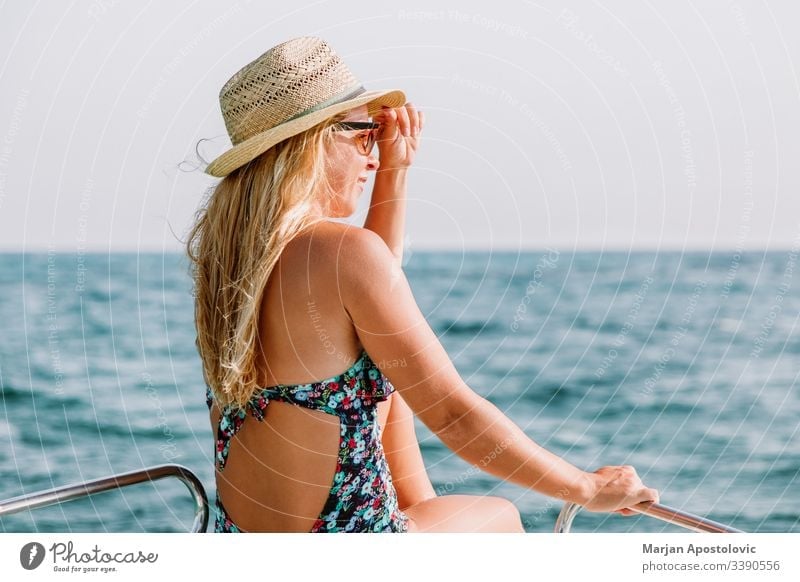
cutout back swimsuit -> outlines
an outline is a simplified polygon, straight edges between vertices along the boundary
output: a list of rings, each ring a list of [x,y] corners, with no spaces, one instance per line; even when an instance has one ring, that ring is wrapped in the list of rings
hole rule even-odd
[[[244,409],[224,408],[221,412],[216,440],[215,463],[217,471],[222,472],[227,461],[231,438],[240,430],[249,413],[258,421],[263,421],[266,408],[271,400],[277,400],[338,416],[340,424],[340,434],[337,464],[330,490],[321,512],[312,526],[311,533],[340,532],[408,532],[408,517],[399,509],[397,496],[379,435],[376,403],[387,399],[395,390],[392,384],[379,370],[363,348],[361,355],[347,370],[336,376],[309,384],[279,385],[262,389],[256,392]],[[216,504],[215,532],[234,533],[241,531],[229,517],[217,491]],[[206,400],[210,410],[213,402],[211,390],[207,388]]]

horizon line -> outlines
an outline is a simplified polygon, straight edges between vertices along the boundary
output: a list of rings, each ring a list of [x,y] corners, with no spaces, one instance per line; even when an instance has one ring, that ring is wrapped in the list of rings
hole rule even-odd
[[[639,246],[635,247],[613,246],[602,247],[598,246],[576,246],[567,248],[556,245],[543,245],[541,246],[524,246],[520,247],[502,246],[493,247],[479,246],[451,247],[416,247],[412,246],[406,247],[405,252],[411,254],[419,252],[424,253],[498,252],[502,253],[527,252],[538,252],[550,250],[561,252],[612,252],[616,253],[629,252],[688,252],[697,253],[701,252],[728,253],[781,252],[800,251],[799,249],[790,245],[784,246],[778,245],[741,248],[722,246],[717,247],[707,246],[688,246],[684,247],[668,245],[660,246]],[[74,248],[42,247],[37,246],[33,248],[0,247],[0,254],[47,254],[51,252],[58,254],[92,255],[113,254],[147,254],[186,255],[185,250],[172,248],[168,249],[152,247],[137,248],[133,247],[120,247],[108,249],[94,248],[78,249]]]

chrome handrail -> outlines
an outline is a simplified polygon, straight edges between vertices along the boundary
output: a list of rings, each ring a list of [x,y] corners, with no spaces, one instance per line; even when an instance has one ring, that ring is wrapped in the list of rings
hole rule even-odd
[[[704,533],[743,533],[742,531],[708,519],[653,502],[644,502],[628,508],[633,511],[694,531]],[[562,509],[556,521],[555,533],[569,533],[573,521],[581,506],[574,503],[566,503]]]
[[[186,485],[195,500],[195,514],[191,533],[205,532],[208,525],[209,513],[207,495],[200,480],[188,469],[180,465],[166,464],[106,477],[99,479],[28,494],[0,501],[0,516],[61,503],[78,498],[147,481],[154,481],[169,477],[176,477]]]

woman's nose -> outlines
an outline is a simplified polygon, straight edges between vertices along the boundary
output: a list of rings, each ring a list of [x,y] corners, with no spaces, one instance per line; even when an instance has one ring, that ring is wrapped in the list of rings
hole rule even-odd
[[[368,157],[367,162],[367,169],[370,171],[376,171],[380,164],[379,160],[376,156],[371,153]]]

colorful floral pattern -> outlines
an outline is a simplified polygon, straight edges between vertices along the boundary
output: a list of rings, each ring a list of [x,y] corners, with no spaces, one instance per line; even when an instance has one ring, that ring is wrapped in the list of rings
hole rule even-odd
[[[226,464],[231,438],[239,431],[249,412],[259,421],[263,421],[265,411],[270,400],[276,399],[338,416],[340,421],[340,434],[338,460],[330,491],[322,511],[312,526],[311,532],[407,532],[408,517],[399,509],[396,493],[379,435],[376,403],[387,399],[394,389],[391,383],[381,372],[363,349],[362,354],[350,368],[338,376],[308,384],[272,386],[259,391],[248,404],[246,410],[234,410],[229,407],[222,411],[216,439],[215,460],[218,471],[222,471]],[[236,532],[240,531],[228,516],[217,493],[215,532]],[[207,405],[212,406],[212,393],[207,389]]]

